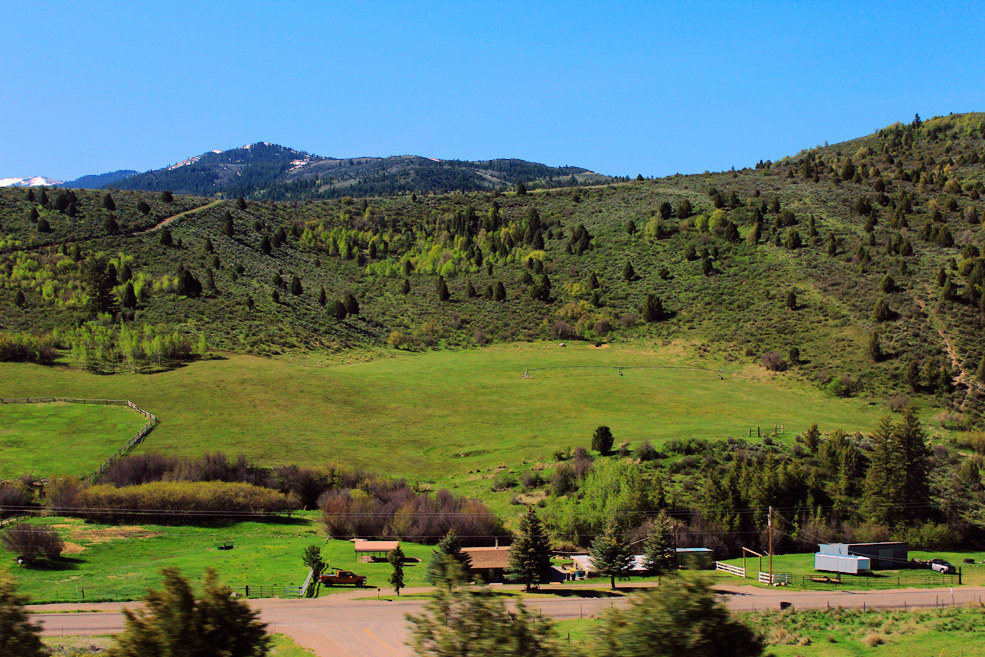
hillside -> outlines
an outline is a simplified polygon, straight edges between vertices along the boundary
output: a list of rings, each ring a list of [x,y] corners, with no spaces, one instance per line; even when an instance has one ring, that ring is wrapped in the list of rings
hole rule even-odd
[[[139,173],[134,170],[118,170],[111,172],[82,176],[76,179],[60,183],[58,186],[71,189],[98,189],[103,187],[112,185]]]
[[[103,187],[145,191],[172,191],[179,193],[271,200],[299,200],[348,196],[364,196],[504,189],[520,182],[553,186],[610,180],[577,167],[552,167],[515,159],[505,159],[475,162],[440,160],[415,156],[373,157],[342,159],[323,157],[264,142],[224,151],[211,151],[165,168],[103,183]]]
[[[49,341],[72,351],[75,364],[101,369],[154,366],[199,347],[259,353],[314,347],[396,346],[402,349],[459,348],[543,338],[696,342],[728,363],[763,365],[762,372],[785,369],[835,395],[936,397],[953,405],[952,423],[980,421],[984,264],[980,218],[985,210],[985,114],[967,114],[891,126],[878,133],[739,171],[530,192],[524,195],[496,191],[302,202],[228,201],[135,192],[47,192],[45,201],[23,189],[0,192],[0,330],[30,332],[60,329]],[[73,329],[100,309],[118,313],[128,337],[108,318]],[[136,329],[140,349],[120,347]],[[307,166],[346,167],[337,161],[311,161]],[[167,217],[202,207],[156,230]],[[97,254],[112,259],[111,281]],[[37,232],[42,218],[50,232]]]

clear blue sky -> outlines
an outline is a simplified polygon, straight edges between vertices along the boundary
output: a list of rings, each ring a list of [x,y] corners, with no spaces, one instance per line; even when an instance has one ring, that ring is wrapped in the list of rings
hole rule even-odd
[[[154,169],[208,150],[268,141],[329,156],[412,154],[441,158],[478,159],[513,156],[554,165],[572,164],[617,175],[662,175],[741,167],[795,153],[803,148],[864,135],[897,120],[985,109],[985,37],[978,3],[761,2],[526,2],[243,2],[7,2],[0,33],[0,177],[42,175],[64,179],[121,168]]]

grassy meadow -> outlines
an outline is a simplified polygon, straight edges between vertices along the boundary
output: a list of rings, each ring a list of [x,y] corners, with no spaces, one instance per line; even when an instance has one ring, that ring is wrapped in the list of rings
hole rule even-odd
[[[146,419],[128,408],[119,406],[58,403],[41,404],[0,404],[0,480],[28,473],[38,476],[53,474],[85,475],[91,472],[110,456],[146,423]]]
[[[276,522],[231,522],[213,526],[132,524],[122,526],[88,522],[75,518],[54,517],[30,521],[47,523],[58,530],[66,546],[60,559],[31,568],[20,566],[5,551],[0,556],[0,572],[7,571],[15,577],[20,592],[30,597],[32,602],[131,600],[142,598],[146,591],[160,586],[160,570],[167,566],[177,567],[196,586],[202,582],[207,567],[215,570],[221,582],[235,589],[250,586],[277,587],[275,592],[265,592],[264,597],[284,595],[284,586],[300,586],[308,573],[300,554],[310,544],[322,546],[322,557],[330,567],[351,570],[368,577],[367,587],[388,588],[387,580],[392,570],[388,562],[366,564],[356,559],[351,542],[340,540],[327,541],[314,513],[301,513],[292,518]],[[407,556],[422,561],[404,565],[406,586],[425,586],[425,565],[433,547],[403,542],[402,548]],[[321,587],[320,595],[349,590],[353,587]],[[217,550],[215,545],[228,542],[234,544],[231,550]]]
[[[365,355],[370,360],[343,362],[323,352],[266,358],[238,354],[153,374],[96,375],[72,369],[10,363],[0,364],[0,395],[73,395],[129,399],[160,417],[162,423],[139,449],[191,456],[216,450],[245,455],[264,464],[339,464],[391,475],[446,483],[448,476],[550,458],[555,450],[589,445],[595,426],[609,424],[618,444],[695,437],[746,437],[749,427],[783,425],[787,442],[816,421],[822,430],[869,431],[887,410],[875,401],[836,398],[789,375],[770,375],[757,366],[730,367],[704,354],[701,346],[688,343],[594,345],[578,341],[563,348],[556,343],[528,343],[416,354],[393,351]],[[58,445],[58,434],[51,432],[50,445]],[[39,457],[51,462],[54,449]]]

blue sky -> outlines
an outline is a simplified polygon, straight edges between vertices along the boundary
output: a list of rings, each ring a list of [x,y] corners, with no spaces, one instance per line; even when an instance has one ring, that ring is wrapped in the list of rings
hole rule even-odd
[[[208,150],[265,140],[329,156],[413,154],[442,158],[477,159],[513,156],[554,165],[572,164],[616,175],[663,175],[748,166],[761,159],[775,159],[821,143],[858,137],[900,119],[985,109],[985,39],[977,3],[745,2],[540,2],[377,2],[25,3],[8,1],[0,32],[0,177],[42,175],[64,179],[122,168],[155,169]]]

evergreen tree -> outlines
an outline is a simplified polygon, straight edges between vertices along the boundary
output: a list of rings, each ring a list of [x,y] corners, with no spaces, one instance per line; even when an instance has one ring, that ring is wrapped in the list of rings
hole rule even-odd
[[[904,378],[914,392],[918,392],[920,388],[920,369],[918,361],[912,359],[908,364]]]
[[[882,350],[878,332],[874,331],[870,335],[868,346],[869,354],[873,362],[877,363],[882,361],[884,357]]]
[[[151,207],[146,201],[142,200],[138,202],[137,209],[141,214],[146,216],[151,211]]]
[[[247,209],[247,203],[243,197],[242,196],[237,198],[237,208],[242,211]]]
[[[273,302],[273,303],[278,304],[280,303],[280,297],[279,292],[277,289],[273,289],[271,293],[271,298]]]
[[[820,442],[821,435],[817,425],[815,422],[804,435],[804,443],[810,453],[813,454],[817,452]]]
[[[41,217],[37,219],[36,229],[38,233],[48,233],[52,232],[50,224],[45,217]]]
[[[300,279],[297,275],[293,275],[292,278],[290,288],[291,294],[295,296],[300,296],[303,292],[303,287],[301,283]]]
[[[410,291],[411,288],[409,279],[405,278],[402,283],[400,290],[403,295],[407,295]]]
[[[137,301],[134,289],[131,281],[127,281],[123,292],[121,305],[122,307],[130,310],[135,309],[137,305]]]
[[[318,302],[320,306],[325,307],[327,303],[327,297],[326,292],[324,286],[321,286],[319,291]]]
[[[663,510],[654,519],[648,535],[644,543],[644,566],[650,574],[658,576],[674,571],[677,565],[675,543],[673,533],[673,523]]]
[[[89,298],[89,310],[92,316],[102,313],[113,313],[116,308],[116,297],[113,290],[116,284],[116,278],[115,269],[111,274],[109,270],[110,263],[102,256],[88,258],[84,271],[84,285]]]
[[[227,210],[224,215],[223,227],[223,231],[226,236],[230,238],[234,236],[234,221],[231,213]]]
[[[872,316],[873,321],[880,322],[891,320],[893,318],[894,314],[885,299],[879,299],[876,304],[873,311]]]
[[[623,275],[626,281],[632,281],[636,280],[637,276],[631,262],[627,261],[625,264],[623,271]]]
[[[615,578],[627,575],[632,569],[634,562],[633,556],[627,541],[615,522],[611,521],[602,535],[596,537],[589,549],[593,567],[600,575],[610,577],[610,587],[615,590]]]
[[[596,290],[600,288],[600,282],[594,270],[589,277],[588,285],[590,290]]]
[[[110,235],[115,235],[120,232],[120,228],[118,222],[113,214],[109,214],[104,221],[103,227],[105,232]]]
[[[913,410],[906,408],[899,424],[894,424],[889,416],[884,418],[871,437],[873,445],[869,468],[865,480],[863,505],[867,515],[871,521],[889,526],[918,521],[927,516],[930,497],[929,480],[932,454],[925,435]]]
[[[505,301],[507,297],[506,289],[502,281],[497,281],[494,292],[494,299],[497,301]]]
[[[160,197],[163,202],[169,204],[174,202],[174,198],[171,191],[162,191]]]
[[[448,289],[447,285],[443,276],[439,275],[436,284],[436,292],[439,300],[443,302],[450,300],[450,293]]]
[[[702,272],[704,276],[709,276],[713,275],[715,271],[714,266],[711,259],[707,254],[702,259]]]
[[[261,245],[260,247],[262,252],[266,255],[271,255],[272,251],[272,246],[269,238],[265,234],[261,241]]]
[[[25,609],[28,599],[16,593],[13,579],[5,574],[0,574],[0,655],[14,657],[45,657],[50,654],[41,641],[40,636],[41,627],[30,622],[30,616]]]
[[[477,297],[477,293],[471,281],[472,280],[467,280],[466,293],[468,298],[473,298]]]
[[[360,314],[360,307],[355,297],[352,293],[348,293],[343,302],[344,303],[347,315],[354,316]]]
[[[518,536],[510,548],[510,562],[509,569],[513,577],[525,584],[525,590],[529,593],[533,584],[545,581],[549,578],[551,570],[551,548],[549,539],[538,516],[532,507],[528,507],[527,513],[520,517],[518,532]]]
[[[891,293],[895,291],[896,285],[895,281],[891,275],[887,273],[883,278],[881,282],[881,288],[884,293]]]
[[[169,228],[164,226],[161,231],[159,240],[161,245],[168,247],[172,247],[174,242],[173,241],[173,237]]]
[[[336,320],[341,321],[345,319],[347,315],[345,304],[339,301],[333,301],[328,306],[328,313],[336,319]]]
[[[169,567],[163,570],[164,590],[150,592],[146,597],[142,611],[124,610],[126,630],[114,639],[115,643],[107,653],[109,657],[204,657],[221,654],[225,657],[262,657],[267,654],[270,642],[258,612],[252,610],[245,601],[234,598],[229,588],[219,584],[213,570],[207,570],[201,598],[196,601],[191,587],[175,568]]]
[[[603,619],[595,639],[591,642],[587,654],[597,657],[757,657],[763,654],[763,640],[730,611],[716,596],[716,592],[708,582],[700,579],[672,578],[657,590],[645,592],[633,597],[628,608],[610,611]]]
[[[471,556],[462,550],[461,542],[454,530],[450,529],[446,535],[435,547],[430,556],[427,566],[425,577],[428,582],[435,585],[444,585],[450,587],[465,579],[471,566]]]
[[[401,589],[404,588],[404,575],[403,564],[405,556],[399,545],[387,554],[387,560],[391,565],[392,571],[388,581],[394,589],[398,597]]]
[[[527,188],[522,182],[517,185],[516,190],[516,195],[519,196],[525,196],[527,193]]]
[[[592,449],[603,455],[610,454],[614,441],[614,437],[609,427],[605,425],[600,425],[594,432],[592,440]]]
[[[786,307],[791,310],[797,310],[798,306],[798,301],[797,296],[795,290],[791,288],[787,293],[786,298]]]
[[[643,317],[646,322],[655,322],[663,319],[665,312],[661,299],[653,294],[647,294],[643,307]]]
[[[201,282],[196,278],[190,270],[183,268],[178,277],[178,284],[176,290],[179,295],[190,297],[197,297],[201,296],[203,290]]]
[[[625,227],[627,234],[632,235],[637,232],[637,227],[634,221],[631,219],[626,222]]]
[[[15,305],[20,308],[23,308],[26,304],[26,298],[23,290],[18,289],[15,295]]]
[[[114,200],[110,193],[106,193],[103,197],[102,202],[102,207],[108,211],[113,212],[116,210],[116,205]]]

